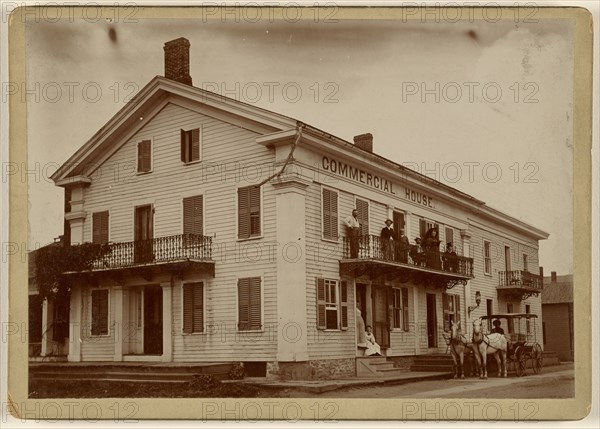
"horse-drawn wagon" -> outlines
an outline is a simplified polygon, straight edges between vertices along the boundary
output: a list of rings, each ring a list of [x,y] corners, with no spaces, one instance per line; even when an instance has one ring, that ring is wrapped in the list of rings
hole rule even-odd
[[[506,357],[507,363],[511,363],[517,376],[524,376],[529,365],[534,373],[538,374],[541,370],[543,366],[543,354],[541,346],[537,341],[537,328],[536,323],[537,315],[529,313],[506,313],[502,314],[493,314],[481,317],[484,334],[500,333],[504,335],[507,340],[507,350]],[[499,325],[496,321],[500,321]]]

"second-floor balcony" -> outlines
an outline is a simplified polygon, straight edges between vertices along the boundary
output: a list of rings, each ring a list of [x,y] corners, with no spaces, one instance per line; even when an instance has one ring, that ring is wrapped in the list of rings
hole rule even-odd
[[[103,246],[103,254],[91,262],[91,269],[85,273],[131,270],[137,271],[146,278],[159,270],[179,270],[189,268],[207,269],[214,277],[214,262],[212,258],[212,237],[189,234],[182,234],[137,241],[109,243]]]
[[[499,281],[498,290],[501,292],[523,300],[533,295],[537,296],[543,289],[543,277],[524,270],[513,270],[509,271],[503,271],[499,272]]]
[[[441,251],[443,247],[431,249],[425,249],[412,245],[402,245],[399,241],[389,240],[382,240],[379,236],[371,235],[358,236],[358,242],[354,245],[349,237],[343,237],[343,252],[340,267],[342,273],[357,276],[367,274],[373,278],[383,274],[405,281],[411,280],[415,282],[443,286],[450,289],[457,284],[464,284],[473,277],[473,258],[458,255],[454,252],[448,253]]]

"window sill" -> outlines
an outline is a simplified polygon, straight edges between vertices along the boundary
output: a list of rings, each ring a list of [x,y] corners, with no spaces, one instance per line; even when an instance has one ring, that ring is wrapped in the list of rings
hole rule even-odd
[[[151,171],[138,172],[140,171],[136,172],[136,176],[141,176],[149,174],[153,172],[153,170],[149,170]]]
[[[493,274],[489,273],[485,273],[484,271],[484,276],[489,277],[493,277]]]
[[[199,164],[203,161],[201,160],[202,159],[188,162],[183,162],[183,165],[186,166],[192,165]]]
[[[188,333],[182,332],[181,334],[184,336],[204,336],[208,334],[206,331],[201,331],[203,332],[196,332]]]
[[[261,236],[254,236],[243,238],[237,238],[237,241],[240,242],[256,240],[264,238],[263,235],[259,235]]]
[[[244,334],[248,333],[252,334],[257,333],[263,333],[265,332],[264,329],[254,330],[239,330],[239,328],[236,332],[239,334]]]
[[[338,244],[340,243],[339,238],[337,239],[327,238],[322,236],[322,240],[328,242]]]

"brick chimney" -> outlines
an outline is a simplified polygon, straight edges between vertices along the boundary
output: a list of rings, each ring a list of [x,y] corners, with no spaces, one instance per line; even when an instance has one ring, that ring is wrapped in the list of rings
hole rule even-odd
[[[192,79],[189,73],[189,52],[190,42],[185,38],[180,36],[180,38],[166,42],[164,45],[164,59],[165,77],[169,79],[192,86]]]
[[[355,146],[361,149],[371,153],[373,152],[373,136],[371,133],[368,133],[364,134],[358,135],[354,137],[354,142]]]
[[[556,283],[557,281],[557,275],[556,271],[552,271],[551,274],[551,281],[552,283]]]

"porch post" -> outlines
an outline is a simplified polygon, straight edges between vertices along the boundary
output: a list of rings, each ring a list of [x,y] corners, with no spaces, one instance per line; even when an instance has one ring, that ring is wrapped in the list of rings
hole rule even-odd
[[[47,298],[43,300],[42,309],[42,328],[41,351],[41,357],[46,356],[52,352],[52,322],[53,308],[53,304]]]
[[[166,283],[161,283],[163,302],[163,316],[162,320],[163,326],[163,351],[161,361],[164,362],[170,362],[173,360],[172,341],[172,285],[171,281]]]
[[[82,315],[82,294],[81,285],[71,288],[70,301],[70,312],[69,335],[69,346],[68,361],[73,362],[81,361],[81,333],[82,325],[81,327]]]
[[[308,361],[308,345],[306,295],[306,248],[305,217],[305,194],[309,181],[298,175],[287,175],[278,181],[272,183],[275,189],[277,218],[276,223],[278,250],[281,254],[276,258],[277,264],[277,361]]]
[[[469,308],[472,304],[471,291],[471,287],[470,280],[468,280],[464,288],[465,298],[465,303],[463,311],[464,311],[465,317],[466,326],[467,330],[466,331],[470,333],[469,331]],[[471,234],[466,228],[460,231],[461,235],[463,248],[462,253],[464,257],[469,257],[470,253],[470,242]]]
[[[114,295],[114,352],[113,361],[123,361],[123,339],[124,335],[123,316],[123,287],[120,285],[113,287]]]

